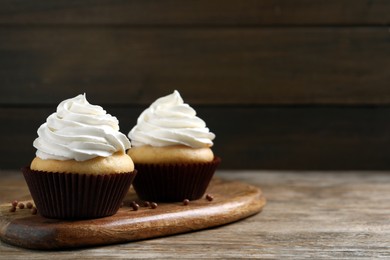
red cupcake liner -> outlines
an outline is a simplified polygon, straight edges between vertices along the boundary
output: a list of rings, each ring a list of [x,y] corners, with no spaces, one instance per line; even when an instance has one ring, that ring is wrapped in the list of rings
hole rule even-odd
[[[201,198],[204,194],[217,168],[221,161],[220,157],[215,157],[213,161],[205,163],[171,164],[135,164],[135,168],[137,169],[137,177],[134,179],[133,186],[139,198],[143,200],[161,202],[177,202],[185,200],[183,199],[195,200]]]
[[[126,173],[114,174],[98,174],[100,175],[70,173],[48,172],[31,170],[29,167],[23,167],[22,171],[31,194],[40,215],[48,218],[65,219],[84,219],[99,218],[114,215],[118,210],[124,197],[125,197],[136,174],[136,171]]]

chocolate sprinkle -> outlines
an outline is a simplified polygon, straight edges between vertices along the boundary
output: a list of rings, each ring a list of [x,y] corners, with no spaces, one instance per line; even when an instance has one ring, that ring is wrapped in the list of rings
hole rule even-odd
[[[15,212],[16,210],[16,206],[15,208],[14,206],[10,208],[9,211],[10,212]]]
[[[26,206],[28,209],[32,209],[33,205],[31,202],[27,202],[26,205]]]
[[[131,205],[133,210],[136,211],[139,209],[139,205],[138,204],[134,202],[135,203]]]
[[[34,215],[38,214],[37,213],[37,208],[33,207],[31,210],[31,214]]]
[[[18,206],[20,209],[24,209],[25,205],[23,203],[19,203]]]
[[[189,204],[189,200],[188,199],[184,199],[183,201],[183,205],[187,206]]]
[[[208,201],[212,201],[214,198],[212,195],[208,194],[207,193],[206,198]]]
[[[151,202],[150,205],[152,209],[156,209],[158,205],[157,203],[153,202]]]
[[[10,204],[14,207],[17,207],[18,203],[18,202],[19,201],[15,200]]]

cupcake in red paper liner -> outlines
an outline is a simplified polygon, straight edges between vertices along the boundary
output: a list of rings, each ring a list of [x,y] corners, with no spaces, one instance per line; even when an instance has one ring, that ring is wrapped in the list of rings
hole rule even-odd
[[[125,152],[131,145],[127,137],[119,131],[119,124],[117,119],[106,112],[102,107],[89,104],[84,94],[64,101],[59,104],[55,113],[51,114],[38,130],[38,137],[33,144],[37,150],[36,155],[30,166],[22,169],[26,181],[33,199],[40,215],[48,218],[71,219],[86,219],[103,217],[112,215],[116,213],[136,174],[133,161]]]
[[[220,158],[214,155],[211,149],[215,135],[209,131],[204,121],[196,116],[196,111],[183,101],[178,91],[174,91],[172,94],[158,99],[139,116],[136,126],[130,131],[128,135],[132,143],[132,148],[127,151],[133,160],[137,171],[137,176],[133,182],[133,186],[141,200],[168,202],[181,201],[185,199],[194,200],[201,198],[204,194],[215,171],[220,162]]]

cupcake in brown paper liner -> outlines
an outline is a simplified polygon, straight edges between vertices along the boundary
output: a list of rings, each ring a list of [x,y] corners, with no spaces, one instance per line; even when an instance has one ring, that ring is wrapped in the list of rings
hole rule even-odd
[[[36,156],[29,166],[22,169],[26,181],[33,199],[40,215],[50,218],[69,219],[85,219],[98,218],[112,215],[117,212],[136,174],[133,161],[125,152],[130,146],[130,142],[125,135],[119,132],[119,124],[116,118],[108,114],[99,106],[89,104],[84,94],[64,101],[59,104],[55,113],[51,114],[38,130],[38,137],[33,144],[37,149]]]
[[[216,169],[222,160],[215,156],[211,149],[215,135],[209,131],[204,121],[196,116],[196,111],[183,101],[178,91],[174,91],[172,94],[158,99],[148,108],[142,112],[137,121],[137,125],[128,134],[133,146],[128,153],[133,160],[138,173],[133,185],[139,197],[144,200],[161,201],[183,201],[184,199],[195,200],[203,196]]]

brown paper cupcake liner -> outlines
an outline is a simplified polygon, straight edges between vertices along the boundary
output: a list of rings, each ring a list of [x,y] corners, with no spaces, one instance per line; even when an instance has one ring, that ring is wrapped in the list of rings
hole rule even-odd
[[[100,175],[67,173],[36,171],[32,170],[28,167],[23,167],[22,171],[31,194],[40,215],[48,218],[69,219],[85,219],[98,218],[112,215],[117,212],[123,199],[127,193],[132,182],[136,174],[136,171],[126,173],[114,174],[106,174]]]
[[[213,161],[206,163],[170,164],[134,164],[138,172],[137,177],[134,179],[133,186],[139,198],[143,200],[162,202],[176,202],[185,200],[183,199],[195,200],[201,198],[204,194],[215,171],[221,161],[220,157],[215,157]]]

